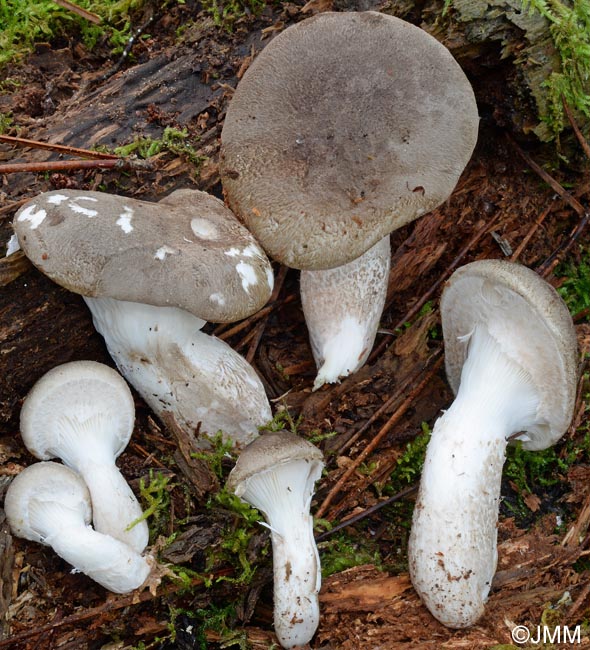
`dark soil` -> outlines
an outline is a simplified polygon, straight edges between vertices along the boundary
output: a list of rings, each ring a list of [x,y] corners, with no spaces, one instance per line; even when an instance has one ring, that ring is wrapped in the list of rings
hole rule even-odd
[[[520,152],[542,164],[557,160],[553,145],[542,147],[521,134],[505,131],[509,99],[502,95],[502,75],[509,74],[508,65],[487,51],[479,68],[472,52],[468,71],[476,90],[482,118],[478,148],[451,198],[442,207],[394,233],[388,300],[373,353],[365,367],[342,383],[311,392],[315,371],[299,300],[297,272],[286,271],[278,299],[267,315],[233,326],[208,327],[252,360],[277,408],[286,408],[304,436],[338,432],[319,443],[326,454],[328,471],[318,486],[313,511],[378,432],[381,441],[364,462],[373,471],[355,471],[322,514],[333,522],[353,517],[388,497],[387,480],[406,446],[452,399],[439,358],[442,351],[437,306],[442,284],[457,266],[479,258],[510,258],[542,271],[549,282],[559,285],[551,260],[576,259],[580,252],[570,237],[580,223],[580,213],[536,172]],[[78,41],[40,46],[23,65],[2,74],[26,81],[16,92],[0,97],[0,112],[12,112],[15,128],[9,134],[40,141],[86,148],[99,144],[115,147],[142,137],[160,138],[165,127],[187,128],[189,141],[204,160],[198,167],[183,153],[166,151],[150,159],[150,167],[0,174],[0,245],[9,241],[11,219],[21,202],[43,191],[60,188],[98,189],[155,201],[177,187],[197,187],[221,196],[217,162],[220,129],[231,93],[250,61],[281,28],[304,17],[301,3],[270,4],[260,17],[246,16],[237,21],[231,33],[215,26],[192,0],[161,14],[156,13],[147,39],[139,41],[118,70],[106,51],[88,52]],[[412,496],[364,517],[348,529],[349,538],[379,550],[385,570],[367,564],[335,573],[323,581],[321,624],[312,649],[485,648],[511,643],[511,627],[525,625],[534,631],[551,613],[553,624],[575,628],[590,616],[590,571],[587,529],[590,517],[590,460],[582,453],[559,487],[523,494],[507,479],[502,490],[508,506],[524,496],[525,512],[504,507],[499,529],[499,566],[485,616],[471,630],[444,629],[421,604],[408,581],[405,553]],[[212,586],[195,576],[189,589],[166,578],[157,589],[120,597],[110,594],[81,574],[70,574],[70,567],[47,548],[11,537],[0,514],[0,647],[18,650],[233,647],[220,625],[206,624],[202,610],[237,604],[227,623],[257,648],[270,648],[273,642],[271,578],[266,531],[254,533],[246,554],[258,567],[252,582],[243,586],[222,579],[235,575],[237,562],[220,553],[217,565],[207,567]],[[17,254],[0,263],[0,497],[12,476],[34,461],[20,442],[18,419],[21,402],[35,381],[53,366],[75,359],[92,359],[113,365],[81,299],[52,283]],[[134,489],[155,470],[171,477],[169,516],[160,535],[181,534],[163,553],[163,560],[203,573],[208,549],[220,547],[223,536],[240,524],[237,515],[220,505],[206,506],[217,482],[137,396],[137,422],[133,440],[118,462]],[[585,206],[590,188],[589,168],[582,162],[552,172],[554,180]],[[0,163],[55,161],[65,158],[55,152],[0,143]],[[585,385],[580,391],[575,420],[565,439],[582,441],[587,426]],[[590,328],[583,314],[576,320],[582,352],[590,352]],[[195,20],[178,45],[175,29]],[[369,2],[338,9],[357,10],[379,6]],[[580,645],[590,645],[586,626],[582,629]],[[420,310],[430,300],[433,309]]]

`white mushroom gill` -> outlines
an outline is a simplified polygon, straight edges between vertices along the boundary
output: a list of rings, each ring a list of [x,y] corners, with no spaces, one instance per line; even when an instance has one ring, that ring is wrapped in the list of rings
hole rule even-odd
[[[313,533],[313,518],[309,512],[315,482],[321,477],[323,462],[297,459],[253,476],[241,485],[236,494],[262,512],[266,518],[271,534],[273,555],[274,593],[274,626],[278,639],[284,648],[303,646],[310,641],[319,623],[319,606],[318,595],[321,584],[320,561]]]
[[[106,298],[84,298],[92,313],[95,327],[104,338],[109,352],[123,375],[136,389],[157,415],[170,415],[178,427],[192,435],[200,424],[200,431],[213,435],[220,430],[236,445],[245,445],[258,435],[258,427],[272,419],[271,409],[262,384],[252,366],[223,341],[200,331],[206,322],[183,310],[171,307],[157,307]],[[197,445],[207,447],[207,441],[199,439]]]
[[[497,525],[502,471],[508,438],[521,431],[533,431],[542,424],[538,417],[539,396],[528,372],[509,358],[483,325],[478,325],[470,335],[468,355],[462,370],[460,386],[453,404],[435,423],[427,450],[420,488],[415,508],[409,547],[409,566],[413,584],[432,614],[446,626],[460,628],[472,625],[481,616],[496,568],[497,558]]]
[[[333,383],[359,369],[365,362],[371,351],[377,331],[386,296],[390,262],[390,244],[388,235],[380,241],[359,258],[342,266],[327,270],[301,271],[301,299],[313,353],[319,371],[312,387],[316,390],[326,383]]]

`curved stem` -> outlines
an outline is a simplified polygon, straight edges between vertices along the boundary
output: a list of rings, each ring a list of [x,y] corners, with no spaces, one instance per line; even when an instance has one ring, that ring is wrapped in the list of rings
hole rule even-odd
[[[157,307],[104,298],[84,298],[92,313],[95,327],[104,338],[109,352],[122,375],[139,393],[158,416],[173,418],[175,425],[192,438],[196,429],[214,436],[221,429],[225,437],[238,446],[243,446],[258,436],[258,428],[272,419],[271,409],[262,383],[252,366],[226,343],[199,330],[205,323],[191,314],[180,309],[168,307]],[[205,437],[197,439],[197,446],[208,447]]]
[[[150,561],[136,552],[125,543],[80,524],[72,527],[60,527],[59,531],[50,537],[46,538],[45,543],[51,546],[57,554],[78,570],[82,572],[110,591],[117,593],[126,593],[139,587],[145,582],[151,570]]]
[[[130,528],[131,524],[143,516],[142,509],[130,487],[114,463],[94,461],[74,468],[79,472],[87,485],[91,496],[93,515],[93,521],[96,531],[115,538],[128,545],[137,552],[141,553],[148,543],[149,533],[147,524],[145,520],[140,521]]]

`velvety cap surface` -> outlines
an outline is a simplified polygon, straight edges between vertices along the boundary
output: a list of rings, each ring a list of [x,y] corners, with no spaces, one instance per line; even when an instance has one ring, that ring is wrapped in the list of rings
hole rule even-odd
[[[239,320],[255,312],[264,305],[270,296],[273,284],[272,268],[265,254],[250,234],[218,199],[198,190],[178,190],[156,204],[104,193],[69,190],[60,190],[39,195],[21,208],[15,217],[14,228],[24,252],[39,269],[57,283],[76,293],[92,297],[105,297],[160,306],[170,306],[182,308],[205,320],[220,322]]]
[[[291,267],[311,270],[336,267],[358,257],[388,233],[438,206],[450,195],[475,146],[479,121],[474,95],[466,76],[446,48],[424,31],[400,19],[374,12],[327,13],[304,20],[281,33],[260,53],[241,80],[229,106],[222,132],[221,175],[229,207],[241,218],[270,256]]]
[[[264,433],[258,437],[243,449],[239,456],[235,466],[228,477],[227,486],[229,490],[235,491],[239,484],[256,474],[277,468],[286,463],[297,460],[306,460],[310,462],[319,462],[323,464],[323,453],[310,442],[293,433],[282,430],[281,431]]]
[[[553,444],[564,434],[572,419],[577,388],[578,368],[578,351],[576,335],[571,316],[564,302],[553,287],[532,270],[519,264],[501,260],[481,260],[463,266],[452,275],[445,288],[441,300],[441,314],[445,345],[445,357],[447,377],[453,391],[457,393],[461,379],[461,372],[468,350],[467,340],[460,340],[472,332],[475,325],[482,325],[501,346],[503,353],[529,373],[540,398],[539,419],[546,424],[536,432],[528,432],[531,440],[522,444],[525,449],[543,449]]]

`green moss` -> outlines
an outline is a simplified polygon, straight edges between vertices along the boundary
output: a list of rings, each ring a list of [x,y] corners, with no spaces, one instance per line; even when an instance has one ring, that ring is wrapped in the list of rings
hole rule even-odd
[[[378,568],[382,568],[382,561],[379,549],[376,544],[372,542],[368,535],[364,533],[358,536],[342,532],[329,539],[318,544],[318,550],[320,555],[322,576],[325,578],[333,574],[349,568],[366,564],[373,564]]]
[[[585,248],[580,248],[580,257],[575,261],[567,261],[560,265],[556,271],[557,277],[566,277],[558,291],[566,303],[571,313],[575,315],[585,309],[590,308],[590,250]]]
[[[181,130],[170,127],[166,127],[163,132],[161,138],[157,139],[149,138],[137,138],[132,142],[114,149],[114,154],[125,157],[133,154],[142,159],[147,159],[164,151],[168,151],[183,158],[192,164],[198,169],[204,160],[197,152],[193,145],[189,141],[189,135],[186,129]]]
[[[207,450],[190,453],[193,458],[204,461],[208,465],[211,470],[220,480],[224,479],[223,461],[231,460],[235,459],[235,453],[232,441],[224,439],[223,432],[220,431],[213,436],[203,435],[202,437],[210,442],[211,448]]]
[[[574,0],[570,2],[558,0],[523,0],[523,7],[531,13],[537,12],[548,21],[552,39],[560,59],[561,69],[552,73],[543,84],[548,94],[548,113],[540,116],[555,135],[559,134],[567,124],[562,101],[564,99],[570,107],[583,114],[586,118],[590,118],[590,0]]]
[[[431,435],[431,431],[427,423],[422,423],[422,432],[413,440],[408,443],[404,452],[398,459],[395,469],[391,474],[387,492],[390,494],[394,494],[398,492],[419,480],[424,462],[427,446]]]
[[[162,532],[169,520],[170,502],[170,491],[176,486],[170,482],[170,477],[151,469],[150,468],[148,484],[142,477],[140,480],[140,498],[143,505],[143,512],[142,516],[130,524],[128,530],[141,521],[150,519],[150,540],[153,542]]]
[[[114,54],[121,52],[131,35],[131,14],[140,10],[147,0],[76,0],[79,6],[100,16],[103,21],[100,25],[96,25],[58,5],[51,0],[1,0],[0,5],[0,67],[17,60],[33,50],[35,44],[42,42],[50,42],[76,34],[89,50],[107,37]]]
[[[221,563],[232,565],[235,569],[235,575],[231,577],[221,577],[217,580],[225,580],[242,584],[249,584],[255,573],[256,567],[249,557],[249,551],[253,535],[260,531],[260,523],[264,519],[257,510],[226,489],[223,488],[208,500],[207,508],[221,507],[236,514],[235,522],[223,532],[219,545],[210,549],[208,554],[206,572]],[[264,557],[268,554],[269,546],[267,543],[258,555]]]
[[[283,407],[279,407],[276,412],[272,420],[259,428],[262,433],[266,431],[273,432],[284,430],[290,431],[291,433],[298,434],[298,428],[302,420],[301,414],[295,421],[287,409]]]
[[[8,113],[0,113],[0,134],[5,134],[13,127],[13,123],[12,114]]]
[[[212,17],[215,24],[229,32],[233,31],[234,23],[240,18],[249,14],[258,15],[263,11],[266,4],[265,0],[202,0],[203,9]]]

